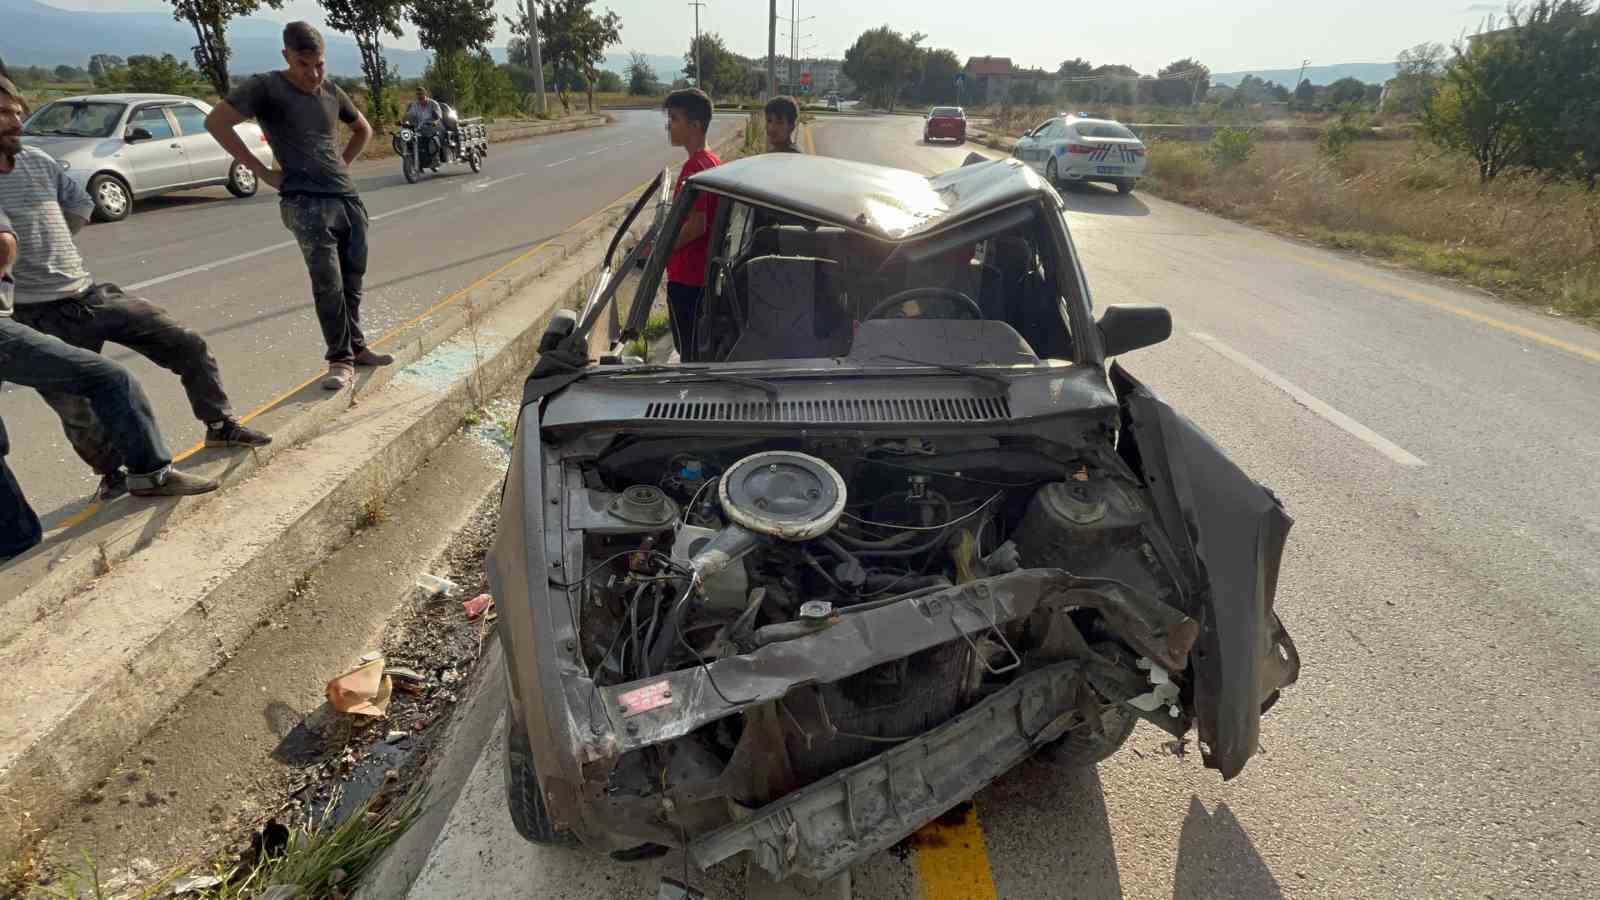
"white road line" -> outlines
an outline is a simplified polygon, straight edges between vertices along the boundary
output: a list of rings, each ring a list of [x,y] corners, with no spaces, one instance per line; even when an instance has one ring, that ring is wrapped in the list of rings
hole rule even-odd
[[[1203,343],[1218,353],[1286,393],[1296,402],[1337,427],[1371,446],[1393,461],[1403,466],[1418,467],[1426,465],[1424,461],[1289,381],[1211,335],[1197,332],[1190,332],[1190,336]]]
[[[606,151],[612,149],[609,145],[600,147],[586,153],[585,156],[592,156]]]
[[[498,178],[471,183],[463,187],[463,192],[480,192],[494,185],[523,176],[528,173],[523,172],[519,172]]]
[[[577,157],[573,157],[550,163],[545,165],[546,168],[562,165],[568,162],[574,161]]]
[[[635,141],[632,140],[626,140],[628,141],[623,141],[613,145],[618,148],[630,145]]]
[[[184,269],[161,276],[124,286],[125,290],[133,292],[195,274],[221,268],[296,245],[296,241],[291,240],[268,245],[254,250],[228,257],[209,263]],[[420,208],[445,199],[438,197],[405,206],[369,217],[369,221],[378,221],[385,218]]]

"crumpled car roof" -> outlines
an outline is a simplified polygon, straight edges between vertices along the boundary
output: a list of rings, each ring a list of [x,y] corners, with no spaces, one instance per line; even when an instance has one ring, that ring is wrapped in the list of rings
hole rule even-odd
[[[1000,159],[960,167],[931,177],[906,170],[829,157],[797,154],[761,154],[702,171],[688,180],[695,187],[897,242],[918,237],[1024,202],[1031,201],[1050,191],[1041,178],[1015,159]]]

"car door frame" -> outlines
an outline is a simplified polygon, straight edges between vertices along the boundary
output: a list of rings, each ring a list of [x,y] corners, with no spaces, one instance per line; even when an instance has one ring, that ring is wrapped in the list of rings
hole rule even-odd
[[[163,192],[189,183],[192,179],[187,157],[181,145],[181,131],[174,116],[167,109],[171,101],[149,101],[130,105],[123,126],[123,138],[126,143],[128,177],[133,195],[137,198]],[[172,134],[168,138],[153,137],[150,141],[127,142],[127,135],[132,128],[139,127],[135,122],[136,117],[150,109],[158,109]],[[141,172],[138,156],[155,157],[168,154],[154,153],[159,148],[175,154],[176,161]],[[151,174],[166,169],[167,175]]]
[[[198,101],[172,101],[165,107],[169,122],[174,125],[180,147],[188,163],[188,184],[199,186],[226,182],[233,163],[232,158],[204,128],[203,121],[208,112]],[[185,106],[193,108],[200,114],[202,123],[201,130],[192,134],[185,132],[175,110]],[[201,152],[196,152],[196,145],[201,146]]]

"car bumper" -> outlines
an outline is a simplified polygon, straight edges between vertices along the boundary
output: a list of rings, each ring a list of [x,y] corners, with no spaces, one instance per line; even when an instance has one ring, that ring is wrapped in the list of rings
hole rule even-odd
[[[1058,157],[1057,169],[1059,177],[1065,180],[1098,181],[1136,180],[1144,175],[1147,164],[1143,161],[1135,163],[1116,161],[1099,162],[1088,160],[1076,160],[1069,157]]]
[[[925,129],[927,136],[931,139],[965,139],[966,135],[966,131],[964,127],[941,126],[930,126]]]

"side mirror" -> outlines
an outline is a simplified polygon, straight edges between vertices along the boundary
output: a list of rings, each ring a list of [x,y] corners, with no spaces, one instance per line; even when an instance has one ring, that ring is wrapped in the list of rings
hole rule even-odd
[[[578,324],[578,317],[575,311],[568,309],[556,310],[541,337],[537,351],[542,354],[555,350],[568,337],[574,332]]]
[[[1115,356],[1160,343],[1170,337],[1172,332],[1171,312],[1165,307],[1156,305],[1115,305],[1107,307],[1097,324],[1101,334],[1106,357]]]
[[[153,136],[152,133],[143,127],[134,126],[127,129],[125,135],[125,140],[129,143],[152,140]]]

